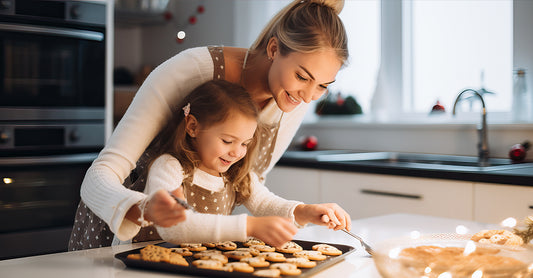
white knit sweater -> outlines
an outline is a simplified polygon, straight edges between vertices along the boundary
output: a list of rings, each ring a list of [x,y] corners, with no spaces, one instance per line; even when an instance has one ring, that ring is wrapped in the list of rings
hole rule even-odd
[[[186,50],[178,54],[161,64],[150,74],[137,93],[132,103],[97,158],[88,170],[81,186],[81,198],[91,210],[108,224],[111,230],[121,240],[127,240],[136,235],[141,227],[124,218],[129,208],[147,196],[143,193],[130,190],[122,185],[125,179],[136,165],[137,161],[151,141],[162,128],[182,99],[196,87],[209,80],[213,79],[213,62],[207,47],[199,47]],[[270,170],[279,159],[290,143],[306,112],[308,105],[303,103],[293,111],[284,115],[280,125],[278,136],[270,165],[266,172]],[[273,100],[260,112],[260,119],[267,123],[273,123],[278,120],[281,112]]]
[[[191,242],[217,242],[229,240],[244,241],[247,237],[246,232],[247,214],[235,215],[219,215],[198,213],[187,210],[187,220],[167,228],[155,226],[162,239],[168,242],[178,243]],[[294,208],[302,202],[286,200],[277,196],[268,190],[259,180],[254,173],[253,176],[251,195],[244,203],[245,207],[255,216],[274,215],[291,218],[294,222]],[[149,195],[160,189],[174,190],[180,186],[184,178],[182,167],[179,161],[170,155],[166,154],[161,156],[155,160],[149,171],[145,193]],[[192,182],[196,185],[212,191],[220,191],[224,185],[223,178],[210,175],[196,168]]]

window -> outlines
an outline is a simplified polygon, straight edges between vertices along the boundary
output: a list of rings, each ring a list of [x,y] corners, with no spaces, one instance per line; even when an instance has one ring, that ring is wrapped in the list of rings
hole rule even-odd
[[[512,13],[512,0],[476,0],[464,1],[413,0],[404,2],[403,9],[404,87],[403,102],[403,112],[428,113],[438,99],[450,111],[458,93],[466,88],[479,89],[483,87],[494,94],[485,94],[484,99],[489,112],[510,112],[512,94],[512,39],[513,22]]]

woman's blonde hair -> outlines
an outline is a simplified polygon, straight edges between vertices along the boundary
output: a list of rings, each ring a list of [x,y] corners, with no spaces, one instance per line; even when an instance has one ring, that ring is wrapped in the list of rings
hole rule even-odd
[[[171,119],[160,134],[155,138],[150,147],[151,151],[151,159],[149,165],[158,157],[163,154],[170,154],[180,161],[187,180],[192,181],[193,171],[201,163],[194,138],[189,136],[186,131],[185,115],[182,107],[190,104],[190,114],[196,118],[199,124],[204,129],[223,122],[231,115],[240,114],[258,121],[259,113],[257,106],[245,89],[239,85],[222,80],[213,80],[200,85],[184,98]],[[240,204],[250,196],[251,188],[251,179],[250,174],[257,151],[258,129],[256,129],[252,141],[248,144],[247,153],[243,158],[231,166],[223,175],[236,192],[236,203]]]
[[[292,52],[309,53],[328,48],[333,48],[342,64],[345,64],[348,58],[347,38],[346,31],[343,24],[338,15],[342,10],[344,6],[344,0],[295,0],[280,11],[270,20],[251,47],[251,51],[260,54],[266,54],[267,45],[270,39],[274,37],[278,39],[280,54],[284,56]]]

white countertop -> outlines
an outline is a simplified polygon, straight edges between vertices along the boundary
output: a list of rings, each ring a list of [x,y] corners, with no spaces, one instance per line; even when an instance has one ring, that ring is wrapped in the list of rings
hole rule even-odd
[[[126,277],[130,278],[143,277],[192,277],[188,276],[127,268],[120,260],[114,258],[114,254],[144,246],[148,242],[78,251],[36,256],[0,261],[0,278],[18,278],[25,277],[46,278],[69,277],[82,278],[86,277],[113,278]],[[413,230],[422,233],[453,233],[458,225],[462,225],[472,232],[476,232],[483,229],[496,228],[492,225],[453,219],[407,214],[394,214],[369,218],[353,220],[352,232],[362,237],[370,244],[375,243],[388,238],[409,235]],[[345,260],[315,275],[314,277],[349,277],[380,278],[372,260],[355,239],[340,231],[335,232],[320,226],[309,226],[299,231],[295,239],[316,241],[350,245],[356,247],[356,251],[347,256]]]

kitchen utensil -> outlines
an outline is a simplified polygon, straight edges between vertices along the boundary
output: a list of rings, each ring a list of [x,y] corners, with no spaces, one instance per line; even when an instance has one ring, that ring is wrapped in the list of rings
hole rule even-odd
[[[533,273],[531,266],[533,262],[533,249],[532,245],[512,246],[507,246],[495,244],[482,244],[470,240],[472,235],[465,235],[450,233],[422,235],[416,238],[404,237],[386,240],[375,245],[373,257],[377,270],[385,278],[399,278],[422,277],[432,278],[445,277],[463,278],[482,277],[532,277]]]
[[[360,237],[350,232],[345,229],[342,229],[342,231],[353,237],[358,240],[367,252],[368,254],[373,255],[373,249]],[[322,217],[321,218],[324,223],[332,222],[336,224],[336,225],[340,225],[340,222],[334,214],[333,215],[333,219],[331,219],[326,215],[322,215]]]
[[[364,248],[366,252],[372,256],[374,252],[371,246],[370,246],[360,237],[350,232],[345,229],[342,229],[342,231],[353,237],[359,241]]]
[[[176,202],[185,208],[194,211],[193,207],[189,205],[186,201],[173,195],[171,191],[168,191],[168,193],[169,193],[171,197],[173,197]]]

